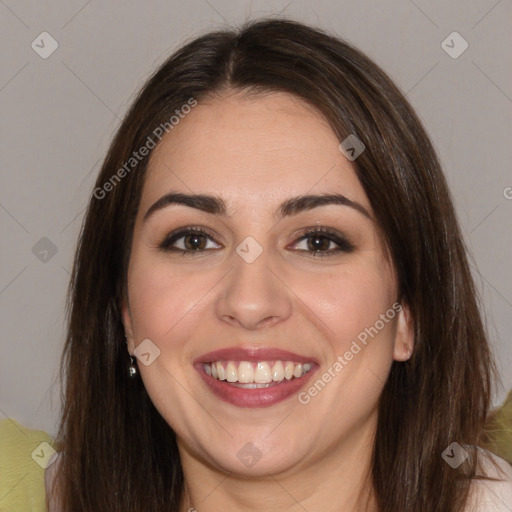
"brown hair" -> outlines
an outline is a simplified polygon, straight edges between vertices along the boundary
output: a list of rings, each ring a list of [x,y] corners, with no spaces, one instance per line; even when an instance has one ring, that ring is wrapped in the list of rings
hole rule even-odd
[[[440,455],[454,440],[462,445],[478,445],[488,410],[494,369],[477,304],[476,295],[454,209],[442,171],[428,136],[402,93],[376,64],[349,44],[322,31],[288,20],[266,19],[249,22],[239,30],[212,31],[186,44],[167,60],[145,84],[119,128],[106,157],[91,197],[77,248],[69,290],[68,333],[61,367],[66,383],[59,437],[64,452],[59,479],[65,512],[108,512],[179,511],[184,481],[174,433],[155,409],[140,378],[128,378],[129,357],[125,344],[120,308],[126,289],[126,275],[134,223],[150,153],[127,171],[126,163],[182,105],[225,91],[287,92],[304,99],[325,116],[340,141],[354,133],[367,147],[354,163],[357,174],[367,194],[396,269],[401,300],[409,306],[415,325],[415,349],[407,362],[394,362],[379,403],[379,415],[372,462],[372,480],[380,512],[460,512],[465,502],[474,465],[465,472],[453,470]],[[112,179],[124,165],[123,179]]]

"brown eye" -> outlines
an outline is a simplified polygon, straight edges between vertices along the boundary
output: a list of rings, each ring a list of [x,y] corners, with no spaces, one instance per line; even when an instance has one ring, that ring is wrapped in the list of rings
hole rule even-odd
[[[296,250],[303,251],[314,256],[318,256],[322,257],[337,254],[341,252],[349,253],[354,251],[354,246],[349,242],[347,238],[339,233],[328,228],[316,227],[313,229],[305,232],[301,238],[296,242],[296,246],[300,243],[305,241],[305,248]]]
[[[158,246],[158,248],[164,251],[173,252],[178,251],[184,254],[190,255],[188,254],[198,253],[220,248],[221,246],[215,243],[209,233],[200,228],[184,228],[169,234]],[[212,242],[209,247],[209,242]]]
[[[328,250],[330,246],[333,241],[326,237],[322,235],[323,236],[314,235],[316,236],[308,236],[306,240],[308,241],[308,250],[312,252],[319,251],[324,251]]]
[[[205,240],[205,236],[202,234],[188,234],[183,236],[184,243],[186,250],[198,250],[205,249],[206,244]]]

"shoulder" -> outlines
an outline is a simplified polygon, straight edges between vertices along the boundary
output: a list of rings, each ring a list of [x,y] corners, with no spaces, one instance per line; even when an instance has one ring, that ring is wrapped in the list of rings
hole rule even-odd
[[[46,464],[53,450],[51,436],[42,430],[31,429],[10,418],[0,421],[0,510],[30,510],[34,512],[46,511],[44,476]]]
[[[465,510],[468,512],[508,512],[512,511],[512,465],[502,458],[489,451],[482,448],[478,448],[478,469],[477,474],[493,479],[494,480],[476,479],[472,481],[468,505]]]

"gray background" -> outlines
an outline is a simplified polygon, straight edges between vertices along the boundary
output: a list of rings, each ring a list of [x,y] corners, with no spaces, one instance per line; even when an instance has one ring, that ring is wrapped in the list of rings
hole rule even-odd
[[[375,2],[357,0],[277,1],[239,1],[211,0],[127,2],[73,0],[41,2],[25,0],[0,0],[0,108],[2,113],[0,219],[2,233],[0,279],[1,336],[0,369],[0,419],[9,415],[27,426],[55,434],[59,411],[58,364],[63,343],[65,295],[74,248],[88,197],[111,138],[135,94],[146,78],[180,43],[206,31],[264,15],[277,14],[332,30],[364,51],[390,74],[417,110],[433,140],[450,183],[484,305],[488,329],[504,383],[494,399],[496,404],[503,400],[506,390],[512,388],[512,314],[511,231],[512,195],[511,150],[512,92],[511,88],[512,2],[508,0],[441,1],[399,0]],[[456,30],[470,46],[457,59],[449,55],[440,44]],[[43,47],[39,35],[46,30],[58,43],[58,49],[45,60],[31,47],[33,41]],[[452,54],[462,48],[463,41],[448,39]],[[45,38],[44,51],[49,51],[49,40]]]

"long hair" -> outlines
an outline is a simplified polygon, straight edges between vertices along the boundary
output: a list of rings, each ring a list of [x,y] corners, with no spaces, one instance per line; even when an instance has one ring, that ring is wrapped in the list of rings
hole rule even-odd
[[[456,216],[441,167],[428,136],[407,100],[386,74],[364,54],[332,34],[292,21],[265,18],[247,23],[238,30],[213,31],[193,40],[176,51],[150,78],[139,93],[115,135],[91,196],[77,247],[68,294],[68,331],[61,367],[64,384],[63,411],[58,435],[62,448],[60,475],[61,498],[66,512],[101,512],[179,511],[184,481],[174,432],[154,407],[140,378],[128,377],[129,360],[121,315],[133,229],[150,152],[143,157],[137,152],[151,140],[157,143],[163,126],[172,138],[172,116],[183,107],[227,91],[263,92],[283,91],[304,99],[326,118],[340,142],[353,133],[367,149],[353,162],[359,179],[367,195],[397,273],[400,300],[409,306],[414,322],[415,350],[407,362],[394,362],[379,402],[378,424],[373,449],[371,475],[379,512],[461,512],[467,495],[474,465],[466,471],[454,470],[440,456],[453,441],[463,446],[479,446],[490,400],[494,368],[479,311],[476,294]]]

